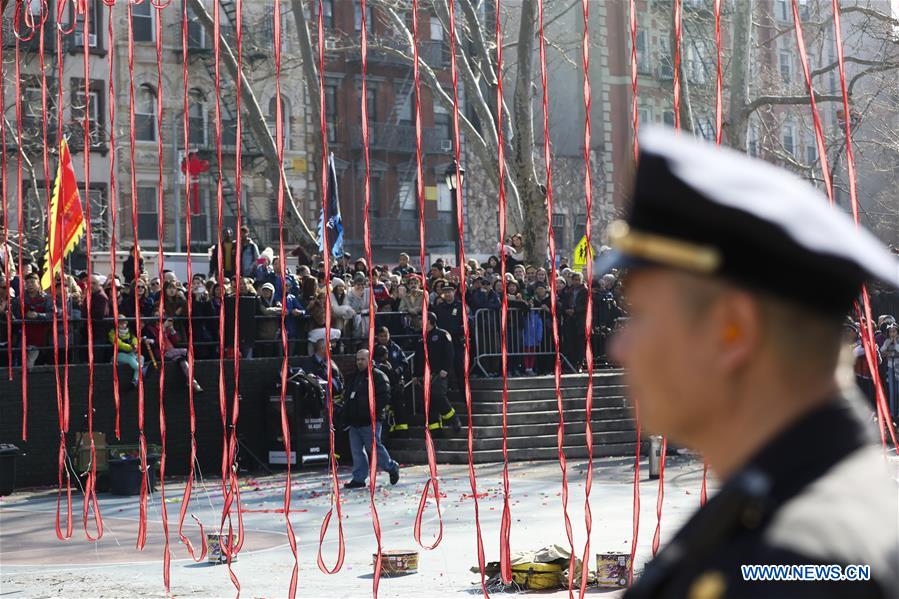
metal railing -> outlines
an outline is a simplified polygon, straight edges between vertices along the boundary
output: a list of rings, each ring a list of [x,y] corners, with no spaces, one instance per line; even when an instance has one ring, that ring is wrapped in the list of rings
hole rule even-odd
[[[518,309],[509,309],[507,314],[506,333],[506,355],[518,361],[526,357],[541,358],[554,358],[556,352],[553,342],[551,313],[545,310],[537,309],[524,310]],[[490,360],[497,364],[502,356],[501,311],[487,308],[476,310],[473,319],[474,341],[474,365],[486,376],[492,376],[486,362]],[[575,371],[567,357],[559,353],[564,367],[571,371]]]

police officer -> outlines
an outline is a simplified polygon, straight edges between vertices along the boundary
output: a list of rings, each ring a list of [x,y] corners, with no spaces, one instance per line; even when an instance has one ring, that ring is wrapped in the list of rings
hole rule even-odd
[[[641,136],[639,166],[627,220],[611,225],[607,234],[615,251],[597,260],[597,277],[615,267],[628,269],[625,282],[631,318],[612,341],[611,354],[624,369],[645,429],[701,452],[722,484],[719,491],[662,548],[625,595],[627,599],[667,597],[690,598],[899,597],[899,544],[897,483],[888,476],[880,450],[871,444],[871,431],[846,364],[841,364],[841,324],[866,281],[878,280],[899,287],[899,265],[882,244],[831,207],[816,189],[791,174],[739,153],[658,129]],[[740,566],[785,566],[753,581],[753,572]],[[816,571],[803,566],[830,565]],[[810,574],[816,581],[797,581]]]
[[[437,326],[437,316],[430,311],[427,315],[427,347],[431,378],[430,397],[430,404],[428,428],[434,430],[443,428],[445,423],[450,423],[455,434],[461,430],[461,423],[448,398],[448,375],[455,358],[455,351],[449,332]],[[419,337],[415,353],[414,365],[416,381],[422,388],[424,384],[425,365],[423,340]]]
[[[461,389],[464,382],[464,342],[463,311],[462,303],[456,296],[456,286],[452,283],[448,283],[442,288],[440,296],[432,308],[437,320],[437,327],[446,331],[450,335],[454,351],[454,359],[452,364],[456,382],[456,388]]]

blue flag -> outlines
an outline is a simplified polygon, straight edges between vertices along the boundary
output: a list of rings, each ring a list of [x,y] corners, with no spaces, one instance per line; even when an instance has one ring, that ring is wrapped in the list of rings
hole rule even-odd
[[[344,238],[342,221],[339,203],[339,197],[336,172],[333,153],[330,153],[328,161],[328,183],[327,210],[328,218],[325,224],[325,207],[321,210],[318,230],[318,239],[319,251],[325,252],[323,228],[327,227],[327,237],[331,250],[332,256],[341,256],[344,250],[343,246]]]

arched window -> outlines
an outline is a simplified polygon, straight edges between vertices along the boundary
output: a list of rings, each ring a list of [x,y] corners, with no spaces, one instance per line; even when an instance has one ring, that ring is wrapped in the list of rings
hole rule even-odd
[[[281,99],[281,104],[284,142],[284,150],[291,150],[291,110],[290,103],[282,94]],[[273,138],[275,138],[276,132],[276,117],[277,111],[276,98],[272,97],[269,102],[267,118],[267,122],[269,130]]]
[[[142,84],[136,92],[135,105],[135,138],[139,141],[156,141],[156,90],[148,84]]]
[[[190,145],[201,146],[206,146],[208,143],[208,126],[206,104],[206,96],[203,91],[195,88],[190,90],[188,100],[189,132]]]

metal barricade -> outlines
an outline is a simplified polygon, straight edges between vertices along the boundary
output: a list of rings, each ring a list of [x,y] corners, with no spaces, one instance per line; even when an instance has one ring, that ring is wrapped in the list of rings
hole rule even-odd
[[[552,316],[549,311],[540,309],[530,309],[526,310],[510,308],[507,313],[506,330],[506,353],[517,365],[525,358],[554,358],[556,353],[553,341],[552,328]],[[474,345],[473,356],[475,365],[485,377],[494,374],[488,367],[490,362],[499,365],[502,355],[501,310],[489,309],[478,309],[473,316]],[[560,353],[563,366],[570,371],[574,370],[568,359]]]

